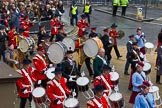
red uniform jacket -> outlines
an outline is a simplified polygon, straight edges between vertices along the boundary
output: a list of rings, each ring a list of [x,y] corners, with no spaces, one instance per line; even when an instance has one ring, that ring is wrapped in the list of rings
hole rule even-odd
[[[48,83],[47,90],[47,95],[49,98],[51,102],[50,104],[50,108],[63,108],[63,104],[55,104],[54,101],[55,100],[57,99],[61,101],[62,103],[65,99],[64,93],[60,90],[61,89],[57,86],[61,86],[63,89],[65,93],[65,94],[69,95],[71,92],[68,88],[66,84],[65,79],[63,76],[60,80],[61,81],[59,81],[55,79],[49,82],[51,83]],[[55,83],[56,80],[57,83]]]
[[[110,35],[114,40],[114,45],[117,45],[117,36],[118,34],[116,30],[115,29],[111,29],[109,33],[109,37]]]
[[[45,74],[43,73],[47,68],[48,64],[46,63],[45,59],[38,54],[34,57],[33,58],[33,64],[36,69],[37,70],[33,72],[34,76],[36,76],[37,80],[43,80],[47,78]]]
[[[4,25],[7,27],[9,27],[9,23],[7,18],[5,18],[4,21]]]
[[[78,28],[79,28],[78,32],[78,36],[81,37],[83,35],[83,31],[85,31],[87,26],[88,27],[91,26],[87,23],[85,22],[87,21],[81,20],[78,22]]]
[[[11,29],[8,33],[9,38],[8,39],[8,43],[13,43],[15,49],[17,47],[18,43],[18,37],[16,36],[18,36],[16,32],[17,31],[13,31]]]
[[[50,23],[51,27],[51,34],[54,35],[58,34],[58,30],[59,26],[63,24],[63,23],[58,20],[54,19],[51,19]]]
[[[16,83],[18,91],[18,95],[21,97],[22,97],[26,98],[30,96],[28,95],[32,93],[31,92],[27,93],[24,93],[25,89],[27,89],[27,91],[32,91],[31,87],[35,87],[31,84],[34,84],[32,83],[36,81],[36,80],[32,74],[32,72],[35,70],[31,67],[27,70],[23,69],[19,70],[16,71],[21,74],[23,77],[17,80]],[[28,85],[28,87],[25,86]]]
[[[106,90],[110,90],[109,89],[113,87],[113,85],[110,79],[110,74],[106,74],[108,75],[101,75],[95,78],[94,83],[94,87],[96,87],[96,85],[101,84]],[[109,88],[108,86],[104,81],[102,78],[103,76],[109,85],[111,87]],[[109,94],[109,92],[108,91],[103,93],[107,94],[105,95],[108,96]],[[102,77],[101,78],[101,76],[102,76]]]
[[[31,26],[35,26],[33,25],[35,24],[28,21],[24,20],[25,21],[21,21],[21,26],[20,24],[21,28],[25,29],[24,30],[24,33],[22,34],[26,37],[29,37],[29,33],[30,29]]]
[[[87,103],[87,108],[100,108],[95,101],[95,99],[99,102],[100,105],[101,103],[102,107],[103,108],[110,108],[110,106],[109,106],[107,101],[105,97],[103,96],[100,98],[96,97],[93,99],[89,100]]]

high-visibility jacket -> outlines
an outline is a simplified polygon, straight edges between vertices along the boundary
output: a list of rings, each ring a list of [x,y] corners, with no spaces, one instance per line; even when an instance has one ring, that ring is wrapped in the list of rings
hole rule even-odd
[[[121,6],[126,7],[128,4],[128,0],[121,0]]]
[[[90,11],[90,5],[87,5],[83,8],[85,8],[84,11],[84,13],[89,13]]]
[[[120,6],[120,0],[113,0],[113,6]]]
[[[77,13],[77,6],[72,6],[72,15],[76,15]]]

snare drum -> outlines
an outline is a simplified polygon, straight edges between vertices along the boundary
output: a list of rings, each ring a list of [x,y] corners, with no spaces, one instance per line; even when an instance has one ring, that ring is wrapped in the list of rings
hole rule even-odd
[[[146,42],[145,45],[146,52],[150,54],[151,53],[153,48],[154,48],[154,44],[150,42]]]
[[[88,88],[89,80],[87,77],[80,77],[76,80],[77,86],[78,84],[79,91],[83,92],[88,91],[89,87]]]
[[[155,101],[160,99],[159,92],[159,88],[156,86],[151,86],[149,90],[149,91],[153,96]]]
[[[67,98],[69,99],[65,100],[64,104],[64,108],[79,108],[79,101],[75,98]]]
[[[26,52],[30,49],[34,48],[35,42],[33,38],[31,37],[26,37],[28,38],[24,38],[20,40],[19,45],[20,51],[25,52]]]
[[[145,62],[144,65],[143,70],[147,76],[151,71],[151,64],[147,62]]]
[[[64,58],[67,51],[67,48],[65,44],[61,42],[56,42],[52,44],[49,46],[47,53],[48,51],[48,58],[49,58],[51,62],[58,64],[58,63],[62,62],[62,61]]]
[[[44,103],[46,100],[46,94],[45,96],[46,93],[44,88],[42,87],[37,87],[32,91],[32,95],[34,99],[35,103],[40,104]]]
[[[110,95],[109,98],[111,106],[111,108],[120,108],[124,107],[124,100],[121,93],[114,93]]]
[[[46,71],[46,75],[48,79],[52,80],[55,76],[55,74],[54,73],[50,73],[56,70],[54,69],[56,68],[52,67],[50,68]]]
[[[72,48],[70,49],[75,50],[75,41],[73,39],[69,38],[64,38],[62,42],[68,47],[66,48]]]
[[[110,72],[109,75],[110,73],[110,78],[113,84],[113,85],[117,85],[119,82],[119,74],[116,72]]]
[[[101,40],[97,37],[89,39],[84,43],[86,44],[83,46],[83,50],[86,56],[87,55],[89,57],[93,57],[97,55],[99,48],[103,48],[103,45]]]

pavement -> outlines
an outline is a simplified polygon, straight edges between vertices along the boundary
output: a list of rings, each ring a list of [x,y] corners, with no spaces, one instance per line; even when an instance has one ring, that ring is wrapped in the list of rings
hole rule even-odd
[[[161,6],[157,7],[147,7],[147,10],[145,6],[142,6],[142,12],[143,20],[138,20],[137,18],[137,14],[136,16],[138,6],[132,5],[131,5],[129,6],[128,7],[126,11],[126,16],[121,16],[121,7],[118,8],[117,15],[118,17],[122,17],[127,19],[139,22],[147,22],[156,21],[158,24],[158,20],[160,22],[162,21],[161,14],[158,14],[162,12]],[[95,6],[94,9],[96,11],[104,12],[105,13],[113,15],[112,14],[112,6]]]

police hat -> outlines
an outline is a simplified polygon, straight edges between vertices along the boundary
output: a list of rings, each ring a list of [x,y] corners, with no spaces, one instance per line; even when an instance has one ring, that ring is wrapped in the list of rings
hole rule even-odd
[[[50,72],[55,74],[62,73],[62,68],[60,67],[56,67],[55,70],[56,71]]]
[[[31,64],[32,62],[32,61],[28,59],[24,59],[22,62],[23,65]]]
[[[100,84],[99,84],[95,86],[94,91],[95,92],[100,92],[104,90],[103,86]]]
[[[118,27],[114,22],[111,26],[111,28],[115,28]]]

